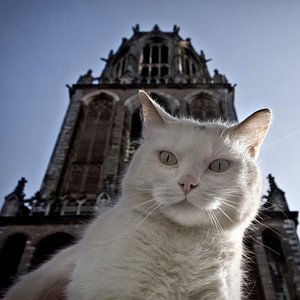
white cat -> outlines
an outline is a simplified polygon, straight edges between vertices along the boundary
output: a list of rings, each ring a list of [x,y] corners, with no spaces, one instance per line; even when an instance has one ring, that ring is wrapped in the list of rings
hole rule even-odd
[[[139,299],[198,300],[242,300],[241,286],[243,277],[242,264],[243,247],[242,242],[245,230],[257,214],[260,205],[261,191],[261,176],[255,161],[261,144],[268,130],[271,116],[269,109],[259,110],[238,125],[219,122],[203,123],[190,119],[177,119],[168,114],[141,90],[139,94],[143,109],[144,123],[142,144],[135,154],[123,181],[121,198],[118,205],[98,217],[87,229],[82,239],[75,245],[63,251],[37,270],[23,277],[8,293],[5,299],[22,299],[27,300],[54,299],[62,288],[66,299],[77,300]]]

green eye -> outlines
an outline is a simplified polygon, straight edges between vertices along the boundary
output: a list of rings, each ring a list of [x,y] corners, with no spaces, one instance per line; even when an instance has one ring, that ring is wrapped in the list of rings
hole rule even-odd
[[[229,168],[230,164],[228,160],[222,159],[217,159],[210,163],[209,168],[211,171],[220,173],[223,172],[224,172]]]
[[[166,151],[161,151],[159,155],[161,163],[162,163],[166,165],[175,165],[177,163],[177,159],[175,155],[170,152]]]

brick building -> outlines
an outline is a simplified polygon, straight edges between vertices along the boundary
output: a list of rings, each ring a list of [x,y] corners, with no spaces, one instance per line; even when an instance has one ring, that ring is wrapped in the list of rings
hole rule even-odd
[[[40,190],[32,198],[26,198],[24,194],[26,179],[22,178],[13,192],[6,196],[0,218],[0,288],[5,289],[18,274],[24,273],[38,266],[57,250],[75,241],[86,224],[96,213],[100,213],[115,204],[119,190],[119,181],[132,155],[139,145],[141,126],[137,93],[138,89],[145,89],[172,115],[191,115],[202,120],[221,118],[225,120],[238,121],[234,105],[234,86],[216,69],[211,76],[207,66],[208,60],[203,51],[198,52],[193,48],[190,39],[182,39],[179,34],[179,27],[175,26],[171,32],[163,32],[156,24],[151,31],[142,32],[137,24],[130,39],[123,38],[121,45],[115,53],[111,50],[107,58],[103,59],[106,64],[100,77],[94,77],[91,70],[79,77],[77,83],[69,87],[70,102]],[[284,194],[277,186],[273,177],[269,175],[270,189],[267,196],[263,197],[261,213],[253,231],[248,233],[245,243],[250,251],[250,259],[248,264],[249,278],[247,285],[248,299],[274,300],[279,299],[300,299],[300,258],[299,243],[296,231],[298,213],[289,210]]]

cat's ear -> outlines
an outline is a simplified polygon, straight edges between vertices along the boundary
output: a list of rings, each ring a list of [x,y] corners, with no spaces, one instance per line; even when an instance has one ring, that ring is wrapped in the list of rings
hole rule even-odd
[[[263,109],[258,111],[257,111],[240,123],[233,128],[234,132],[238,137],[242,137],[248,148],[251,156],[254,158],[257,158],[259,151],[259,149],[268,131],[271,121],[271,111],[268,109]]]
[[[143,118],[144,125],[147,127],[158,126],[162,126],[167,122],[173,120],[173,117],[170,115],[161,107],[154,101],[153,101],[147,93],[142,90],[139,90],[139,98],[142,104]]]

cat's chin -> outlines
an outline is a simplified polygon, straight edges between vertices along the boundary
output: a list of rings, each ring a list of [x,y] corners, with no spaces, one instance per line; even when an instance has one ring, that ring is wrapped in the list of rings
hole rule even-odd
[[[210,220],[208,216],[208,212],[204,210],[198,208],[192,204],[187,201],[183,200],[183,201],[178,202],[162,210],[163,214],[169,219],[175,223],[185,226],[209,226],[210,224]]]

